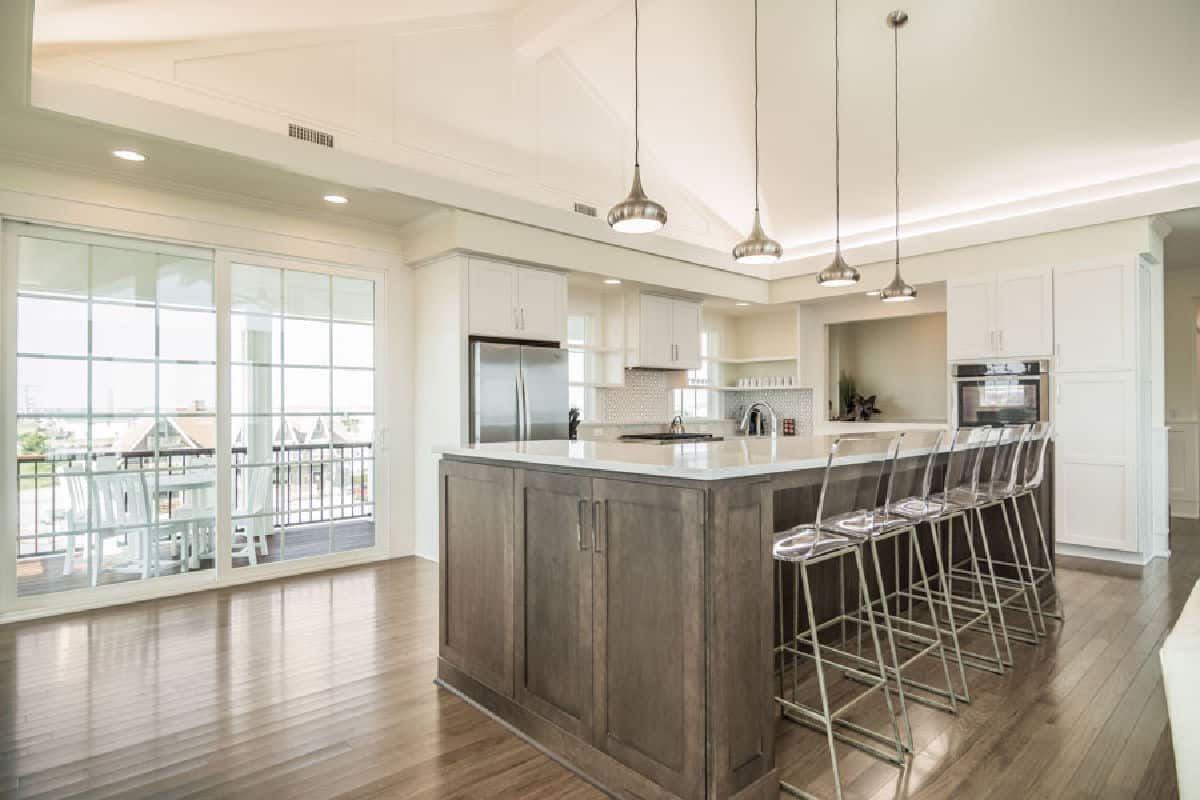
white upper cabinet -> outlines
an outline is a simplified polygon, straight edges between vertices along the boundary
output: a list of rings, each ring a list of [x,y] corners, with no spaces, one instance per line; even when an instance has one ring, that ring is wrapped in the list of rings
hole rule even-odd
[[[1055,372],[1090,372],[1134,369],[1137,345],[1136,328],[1136,264],[1093,263],[1055,268]]]
[[[517,268],[518,298],[518,318],[522,338],[562,341],[565,324],[565,277],[560,274],[541,270],[523,269]]]
[[[995,302],[995,324],[998,340],[998,355],[1007,358],[1028,358],[1049,357],[1053,349],[1053,279],[1050,270],[1040,269],[1025,271],[1000,273],[996,277]]]
[[[698,369],[700,365],[701,305],[690,301],[642,293],[638,306],[637,333],[638,351],[630,361],[630,366],[670,369]]]
[[[948,356],[950,360],[1039,358],[1051,356],[1053,348],[1053,282],[1049,269],[997,273],[949,281],[947,287],[947,316]]]
[[[640,350],[638,362],[640,366],[663,367],[670,366],[674,356],[673,320],[673,299],[654,295],[641,294],[639,340]]]
[[[473,335],[509,337],[517,335],[519,331],[519,321],[517,299],[517,269],[512,265],[472,258],[469,263],[468,300],[469,333]]]
[[[672,327],[675,346],[675,364],[690,369],[698,369],[701,365],[700,339],[701,335],[701,306],[697,303],[675,300],[672,304]]]
[[[471,257],[468,276],[468,326],[470,335],[551,341],[562,341],[565,335],[566,315],[566,278],[563,274]]]
[[[949,280],[947,287],[947,351],[949,360],[988,358],[994,356],[996,339],[993,313],[995,290],[995,279],[991,276],[970,280]]]

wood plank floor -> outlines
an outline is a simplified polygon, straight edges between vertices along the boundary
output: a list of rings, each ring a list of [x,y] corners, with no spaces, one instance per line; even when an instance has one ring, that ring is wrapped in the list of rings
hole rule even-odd
[[[135,797],[596,798],[598,792],[462,702],[433,686],[437,606],[435,565],[412,558],[0,628],[0,797]],[[842,775],[848,798],[1178,797],[1156,649],[1200,574],[1200,533],[1194,525],[1174,538],[1175,556],[1140,570],[1065,559],[1060,576],[1069,620],[1037,648],[1014,644],[1017,666],[1002,677],[970,671],[973,702],[954,717],[919,706],[911,707],[917,754],[905,774],[849,748],[841,750]],[[832,798],[824,737],[781,724],[779,762],[787,778]],[[882,707],[864,706],[858,720],[880,724]]]

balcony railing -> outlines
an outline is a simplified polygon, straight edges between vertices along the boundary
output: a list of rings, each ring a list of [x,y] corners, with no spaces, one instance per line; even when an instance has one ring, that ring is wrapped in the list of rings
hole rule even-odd
[[[214,448],[179,448],[170,450],[111,453],[36,455],[17,455],[18,502],[17,507],[18,557],[38,557],[63,552],[67,545],[66,534],[73,530],[70,512],[81,513],[82,509],[73,509],[69,493],[60,483],[64,475],[85,475],[90,458],[92,470],[159,470],[160,475],[180,475],[196,469],[212,470],[215,479]],[[372,481],[373,449],[371,442],[350,442],[346,443],[273,446],[272,468],[273,525],[281,527],[331,520],[362,518],[373,514]],[[240,508],[246,488],[247,448],[235,447],[232,451],[234,509]],[[179,492],[162,493],[158,503],[160,518],[169,519],[179,504]]]

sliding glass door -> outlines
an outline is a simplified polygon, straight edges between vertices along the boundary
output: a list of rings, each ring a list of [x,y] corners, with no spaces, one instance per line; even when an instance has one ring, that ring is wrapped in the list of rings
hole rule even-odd
[[[213,258],[209,252],[107,237],[31,229],[16,239],[17,289],[16,418],[17,499],[17,595],[24,596],[136,580],[211,568],[215,526],[213,462],[216,430],[216,311],[213,301]]]
[[[167,578],[197,571],[219,578],[223,570],[373,548],[376,542],[375,460],[376,280],[367,272],[219,255],[211,250],[27,225],[6,225],[5,267],[10,280],[6,308],[15,308],[15,336],[4,339],[13,380],[6,380],[15,460],[14,508],[4,519],[15,547],[15,594],[18,598]],[[228,331],[229,352],[218,352],[218,329]],[[218,482],[229,505],[217,509]],[[227,466],[228,486],[218,479],[218,465]],[[218,385],[228,388],[228,399],[218,397]]]
[[[231,361],[233,566],[240,567],[370,547],[375,543],[373,484],[375,428],[374,421],[374,281],[301,270],[233,263],[231,275]]]

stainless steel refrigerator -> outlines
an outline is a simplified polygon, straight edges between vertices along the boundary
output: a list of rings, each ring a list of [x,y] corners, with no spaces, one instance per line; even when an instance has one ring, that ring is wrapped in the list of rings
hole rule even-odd
[[[554,345],[537,345],[480,340],[472,340],[470,358],[470,442],[477,443],[557,439],[567,439],[569,430],[568,353]]]

